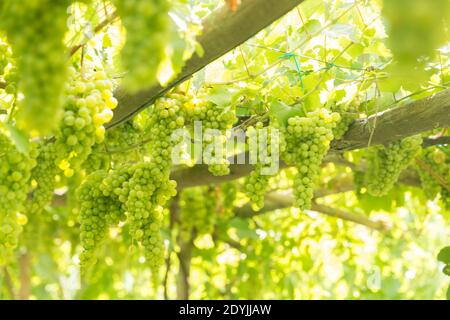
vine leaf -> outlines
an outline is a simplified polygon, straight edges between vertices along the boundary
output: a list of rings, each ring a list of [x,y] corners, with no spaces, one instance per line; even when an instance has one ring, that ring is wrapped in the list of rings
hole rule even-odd
[[[440,250],[440,251],[437,257],[438,261],[440,261],[446,264],[450,264],[450,246],[447,246]]]
[[[295,116],[305,116],[305,114],[303,110],[300,105],[297,105],[292,107],[288,105],[281,101],[275,99],[271,101],[269,113],[271,117],[276,119],[280,125],[286,126],[287,124],[288,119]]]
[[[12,125],[8,123],[5,124],[5,125],[10,134],[10,137],[15,145],[18,151],[27,155],[29,154],[29,140],[26,134]]]

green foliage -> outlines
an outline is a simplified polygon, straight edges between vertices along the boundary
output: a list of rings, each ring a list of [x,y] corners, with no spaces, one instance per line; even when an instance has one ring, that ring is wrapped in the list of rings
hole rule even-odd
[[[180,283],[188,283],[192,299],[440,299],[448,297],[449,253],[450,151],[445,141],[449,128],[438,127],[401,140],[386,136],[388,143],[350,151],[352,128],[381,112],[423,98],[448,87],[450,80],[450,40],[441,22],[448,19],[449,6],[445,0],[389,1],[306,1],[250,39],[155,99],[143,89],[171,82],[194,53],[200,57],[206,51],[194,39],[204,31],[199,23],[219,5],[217,1],[115,0],[58,1],[38,0],[0,1],[0,268],[0,299],[13,299],[19,283],[31,288],[30,299],[99,299],[180,298]],[[123,123],[107,129],[114,112],[119,119],[135,101],[154,101]],[[267,146],[243,165],[230,163],[231,156],[251,155],[255,141]],[[223,146],[244,131],[247,137],[227,149]],[[179,128],[190,134],[189,140],[171,137]],[[196,135],[198,120],[202,125],[202,143]],[[171,155],[179,150],[182,161],[175,163]],[[4,275],[11,276],[12,292]],[[200,144],[204,153],[195,152]]]
[[[392,72],[398,75],[394,82],[398,86],[402,85],[411,88],[415,88],[414,83],[417,79],[426,80],[427,74],[424,69],[426,59],[435,54],[434,50],[440,47],[448,40],[446,33],[441,31],[450,20],[450,6],[448,1],[442,0],[431,1],[423,0],[410,1],[404,0],[385,0],[383,3],[383,15],[387,21],[388,39],[387,43],[392,52],[395,62],[392,68]],[[401,82],[399,75],[403,78],[407,75],[414,74],[414,82],[409,80]]]

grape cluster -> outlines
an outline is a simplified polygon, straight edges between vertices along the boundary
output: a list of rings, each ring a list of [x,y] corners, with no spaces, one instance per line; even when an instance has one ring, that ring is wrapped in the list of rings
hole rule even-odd
[[[188,241],[191,237],[193,232],[198,236],[208,234],[212,234],[217,216],[216,213],[216,195],[213,187],[205,187],[196,187],[183,189],[180,196],[180,236],[184,241]]]
[[[17,69],[13,58],[11,49],[5,40],[0,37],[0,83],[3,82],[0,86],[0,93],[5,93],[8,95],[16,95],[17,91]],[[6,102],[3,106],[2,101],[0,101],[0,109],[8,109],[12,105],[10,101],[6,101],[6,99],[3,101]],[[15,99],[11,101],[15,104]]]
[[[56,136],[56,148],[58,156],[57,164],[67,177],[73,175],[74,170],[78,168],[88,157],[95,143],[99,143],[103,142],[105,135],[105,129],[103,125],[112,119],[113,114],[112,110],[117,106],[117,102],[112,93],[112,83],[107,77],[105,71],[98,71],[90,73],[77,74],[75,70],[71,68],[71,73],[72,79],[67,87],[68,96],[63,118],[62,124]]]
[[[352,106],[348,105],[334,105],[329,109],[333,112],[340,114],[340,119],[333,130],[334,139],[338,140],[342,138],[347,131],[351,123],[357,118],[358,114],[356,108]]]
[[[438,181],[436,181],[430,173],[424,170],[423,171],[419,166],[418,171],[421,181],[421,183],[425,196],[430,199],[434,199],[439,192],[440,194],[441,187]],[[420,158],[433,172],[440,173],[442,166],[439,165],[439,161],[438,157],[435,157],[435,150],[432,148],[424,149]],[[436,149],[439,154],[441,153],[438,149]],[[438,159],[438,162],[434,161]]]
[[[413,159],[421,150],[422,139],[420,135],[416,135],[397,141],[392,142],[385,146],[376,146],[369,149],[367,155],[367,169],[365,177],[365,182],[367,186],[368,193],[374,196],[382,196],[387,194],[396,182],[401,172],[410,164]]]
[[[145,249],[146,258],[155,276],[163,260],[163,254],[160,230],[165,205],[176,193],[176,182],[169,179],[172,163],[171,159],[173,143],[171,136],[173,131],[183,127],[185,123],[184,110],[178,99],[168,98],[160,98],[154,105],[152,113],[148,120],[151,140],[149,144],[151,161],[137,164],[129,182],[130,190],[126,204],[127,208],[127,216],[130,227],[130,232],[133,239],[141,242]]]
[[[38,155],[36,159],[36,165],[31,172],[32,190],[30,199],[26,204],[26,210],[28,215],[38,215],[52,199],[55,187],[55,177],[59,171],[55,165],[56,157],[55,145],[50,143],[42,142],[38,148]]]
[[[195,105],[194,108],[187,108],[188,116],[189,114],[190,123],[201,122],[203,133],[204,134],[202,142],[203,146],[203,162],[208,165],[208,169],[213,175],[218,176],[227,175],[230,171],[229,166],[230,162],[227,158],[226,149],[226,142],[227,138],[226,131],[231,128],[233,124],[237,121],[235,107],[231,106],[225,107],[220,106],[208,101],[200,99],[198,104]],[[210,131],[212,129],[217,131],[215,133]]]
[[[19,83],[19,89],[24,95],[18,119],[22,127],[29,129],[33,129],[46,135],[58,126],[62,111],[64,84],[66,80],[66,62],[65,47],[63,41],[67,27],[66,20],[66,10],[71,1],[67,0],[56,1],[46,0],[27,0],[25,1],[10,1],[5,5],[0,24],[0,28],[5,30],[15,58],[17,62]]]
[[[127,201],[129,180],[133,171],[133,165],[125,163],[117,166],[114,170],[99,170],[94,172],[89,175],[78,189],[78,197],[80,204],[80,209],[81,241],[83,248],[80,258],[80,264],[83,268],[87,268],[95,262],[96,258],[96,252],[105,236],[107,228],[117,224],[120,221],[125,220],[125,202]]]
[[[132,120],[124,123],[115,128],[107,131],[105,141],[106,148],[111,154],[111,158],[115,163],[119,163],[129,161],[138,161],[142,160],[144,149],[142,146],[138,146],[143,139],[144,129],[137,121]]]
[[[84,187],[80,189],[80,199],[82,203],[81,214],[81,224],[87,226],[91,232],[89,217],[96,215],[95,210],[86,210],[94,207],[93,201],[99,202],[94,206],[103,206],[101,210],[106,209],[125,214],[132,239],[144,247],[146,260],[154,276],[157,277],[158,271],[163,261],[163,244],[160,232],[166,204],[176,193],[176,183],[169,178],[171,166],[171,152],[173,145],[171,135],[173,131],[184,126],[184,111],[178,100],[170,98],[161,98],[154,104],[152,112],[148,119],[151,140],[149,144],[150,149],[148,161],[136,163],[125,163],[119,164],[108,172],[100,170],[91,174],[88,179],[91,183],[85,183]],[[101,216],[105,216],[105,222],[98,222],[99,228],[98,239],[102,238],[106,227],[115,223],[124,216],[115,214],[113,219],[108,219],[102,212]],[[98,241],[89,240],[83,254],[82,263],[89,262],[91,257],[95,256],[94,246]],[[113,203],[114,209],[107,207],[100,202]]]
[[[126,42],[121,54],[122,67],[128,72],[123,81],[123,85],[130,91],[137,91],[156,82],[156,77],[159,66],[165,55],[165,44],[168,38],[170,29],[170,21],[168,13],[170,6],[170,2],[166,0],[151,0],[147,1],[133,0],[113,0],[123,25],[126,30]]]
[[[26,224],[26,216],[18,213],[23,209],[22,205],[26,199],[29,188],[30,171],[37,162],[31,156],[35,156],[33,151],[30,157],[18,151],[10,139],[4,132],[0,131],[0,225],[0,265],[4,263],[11,257],[12,251],[18,244],[18,238],[22,230],[21,225]]]
[[[104,189],[100,187],[107,174],[106,171],[100,170],[90,174],[80,187],[78,191],[78,197],[80,201],[80,222],[81,228],[80,237],[83,250],[80,256],[80,264],[82,268],[86,268],[96,262],[96,252],[105,236],[108,227],[118,224],[124,217],[120,202],[105,194]]]
[[[110,165],[110,156],[104,148],[104,144],[96,144],[92,147],[92,151],[84,162],[83,161],[82,167],[87,174],[100,170],[107,170]]]
[[[251,145],[257,145],[257,156],[258,158],[253,171],[246,177],[244,185],[244,190],[246,194],[250,199],[253,210],[258,211],[264,206],[264,196],[267,190],[269,183],[269,179],[277,172],[271,172],[268,170],[273,164],[271,163],[272,159],[272,144],[279,146],[278,136],[272,134],[273,130],[270,126],[264,129],[263,128],[263,122],[258,122],[255,127],[252,126],[248,127],[246,134],[248,138],[255,142],[248,143]],[[276,139],[276,141],[272,141],[272,139]],[[277,157],[275,161],[279,160]]]
[[[327,109],[323,108],[318,110],[307,113],[305,117],[294,116],[288,119],[287,127],[283,129],[283,135],[285,142],[285,149],[282,153],[283,158],[288,164],[295,165],[298,171],[294,179],[294,193],[295,199],[294,206],[303,210],[310,208],[313,195],[313,189],[316,181],[320,173],[320,166],[324,157],[329,149],[330,143],[333,139],[333,130],[340,119],[339,113],[330,113]]]
[[[434,199],[439,192],[443,203],[446,208],[450,208],[450,193],[447,188],[442,185],[431,173],[431,172],[447,181],[447,185],[450,185],[450,157],[443,151],[438,148],[428,148],[423,151],[420,158],[428,170],[418,166],[418,171],[425,196],[430,199]]]

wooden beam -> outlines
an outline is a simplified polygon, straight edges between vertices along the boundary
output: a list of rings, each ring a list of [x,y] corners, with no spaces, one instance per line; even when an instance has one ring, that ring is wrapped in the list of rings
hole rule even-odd
[[[204,19],[202,24],[203,28],[203,33],[199,36],[197,40],[204,50],[204,54],[201,56],[195,54],[188,60],[180,73],[173,81],[163,88],[159,85],[155,85],[136,93],[132,94],[120,87],[116,90],[114,94],[118,101],[118,107],[114,112],[114,116],[110,123],[106,124],[107,129],[113,127],[131,118],[154,101],[158,97],[177,85],[189,78],[196,72],[223,55],[244,42],[300,4],[304,0],[243,0],[237,11],[233,12],[225,5],[221,7]]]
[[[399,107],[389,109],[366,118],[357,120],[352,123],[342,140],[333,142],[332,146],[332,150],[342,151],[363,148],[367,147],[370,139],[370,145],[384,144],[426,131],[450,126],[450,89],[446,89],[422,99],[409,103]]]

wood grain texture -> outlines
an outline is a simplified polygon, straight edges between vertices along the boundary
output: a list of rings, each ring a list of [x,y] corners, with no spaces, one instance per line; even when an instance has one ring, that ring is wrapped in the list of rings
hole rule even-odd
[[[446,89],[428,97],[404,105],[399,107],[386,110],[364,119],[360,119],[352,123],[347,132],[341,141],[335,141],[332,145],[332,149],[340,151],[357,149],[367,147],[372,132],[371,145],[384,144],[426,131],[450,126],[450,89]]]

